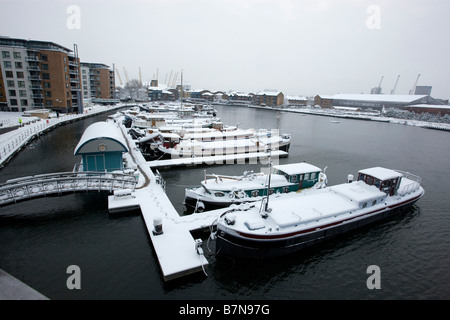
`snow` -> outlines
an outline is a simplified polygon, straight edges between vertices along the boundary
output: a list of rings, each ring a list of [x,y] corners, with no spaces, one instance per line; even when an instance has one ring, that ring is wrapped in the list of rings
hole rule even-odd
[[[383,181],[385,180],[394,179],[402,176],[402,174],[398,172],[393,170],[380,167],[372,167],[374,168],[363,169],[365,170],[360,170],[359,172],[373,177]]]
[[[120,142],[127,152],[128,150],[127,145],[125,140],[123,136],[118,128],[112,124],[107,122],[96,122],[89,126],[84,132],[80,140],[75,149],[74,154],[77,154],[81,147],[90,141],[102,138],[106,138],[114,140]]]
[[[274,169],[282,171],[289,175],[300,174],[308,173],[313,172],[317,172],[321,171],[321,169],[313,165],[306,163],[292,163],[294,164],[289,164],[283,165],[273,166]]]

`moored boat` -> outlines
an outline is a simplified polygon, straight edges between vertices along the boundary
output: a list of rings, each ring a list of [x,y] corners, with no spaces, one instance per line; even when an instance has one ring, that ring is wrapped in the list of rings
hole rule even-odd
[[[280,194],[299,191],[306,188],[322,188],[326,186],[326,177],[324,172],[320,168],[304,162],[298,163],[273,166],[269,182],[269,174],[262,173],[246,172],[241,176],[232,176],[212,174],[207,175],[205,169],[205,178],[198,187],[185,189],[185,204],[188,210],[196,212],[229,206],[235,204],[258,201],[269,194],[276,198]],[[267,187],[270,181],[270,188]]]
[[[420,184],[421,179],[414,175],[399,171],[378,167],[360,170],[356,183],[349,179],[349,183],[340,184],[322,189],[310,189],[300,193],[288,193],[275,198],[270,197],[270,206],[257,203],[247,203],[230,209],[223,213],[217,221],[217,229],[214,235],[216,239],[216,253],[249,258],[269,258],[291,253],[346,232],[379,220],[389,218],[395,213],[408,208],[424,195],[424,190]]]

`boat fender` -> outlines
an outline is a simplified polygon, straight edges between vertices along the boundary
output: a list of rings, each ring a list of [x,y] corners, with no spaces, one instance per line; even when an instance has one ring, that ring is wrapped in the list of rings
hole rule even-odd
[[[354,178],[355,177],[351,174],[349,174],[347,178],[347,182],[350,183],[352,183]]]
[[[194,211],[199,213],[203,212],[205,210],[205,206],[203,202],[201,201],[197,201],[196,206],[196,210]]]
[[[245,197],[245,193],[241,190],[239,190],[238,192],[237,190],[236,197],[236,198],[240,199]]]

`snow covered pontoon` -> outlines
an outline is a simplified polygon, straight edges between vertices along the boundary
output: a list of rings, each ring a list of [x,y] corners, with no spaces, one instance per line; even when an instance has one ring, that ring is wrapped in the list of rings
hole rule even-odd
[[[387,218],[395,213],[412,205],[424,195],[424,190],[420,184],[421,179],[411,174],[378,167],[359,171],[358,181],[333,186],[322,189],[311,189],[298,193],[283,194],[276,198],[271,198],[268,206],[263,203],[249,203],[234,207],[222,214],[217,223],[217,230],[213,235],[216,239],[216,252],[220,254],[244,257],[263,258],[278,256],[291,253],[324,240],[381,219]]]

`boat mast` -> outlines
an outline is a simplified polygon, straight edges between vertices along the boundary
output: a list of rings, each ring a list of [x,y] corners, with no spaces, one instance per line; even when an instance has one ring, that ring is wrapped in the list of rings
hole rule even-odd
[[[271,147],[269,143],[268,158],[269,176],[267,192],[267,200],[265,206],[265,212],[263,215],[263,217],[267,217],[267,213],[271,211],[271,210],[269,207],[269,198],[270,192],[271,174]]]
[[[183,88],[183,70],[181,70],[181,94],[180,103],[181,103],[180,107],[182,108],[183,104],[182,106],[182,100],[184,95]]]

